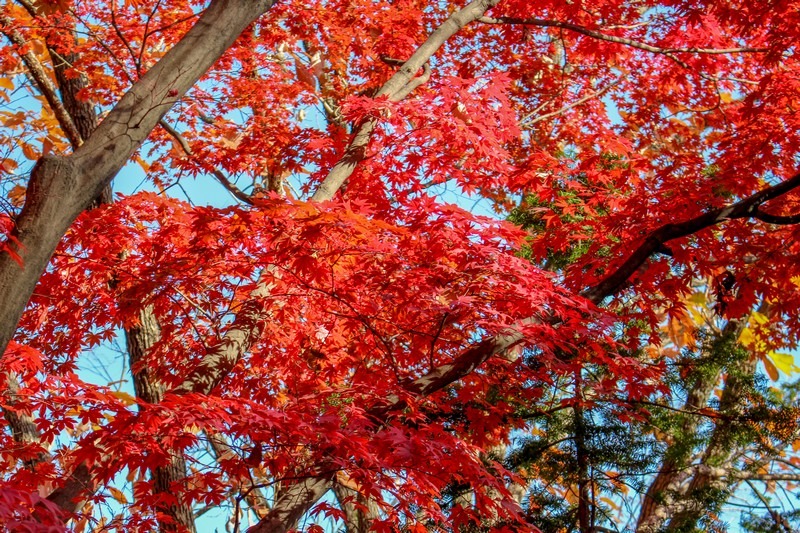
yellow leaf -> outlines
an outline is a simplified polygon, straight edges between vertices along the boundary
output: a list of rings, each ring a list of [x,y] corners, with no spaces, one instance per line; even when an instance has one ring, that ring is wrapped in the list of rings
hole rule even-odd
[[[111,393],[111,394],[118,399],[122,401],[124,405],[128,406],[136,404],[136,399],[130,394],[126,392],[122,391],[115,391]]]
[[[770,351],[767,356],[774,366],[785,374],[790,375],[800,370],[800,369],[795,363],[793,354]]]
[[[761,313],[754,311],[751,318],[753,322],[759,325],[763,325],[768,323],[769,322],[769,318],[765,315]]]
[[[0,87],[1,87],[8,90],[13,90],[14,86],[13,81],[9,78],[0,78]]]
[[[113,487],[107,487],[112,497],[117,501],[122,504],[127,504],[128,500],[122,491]]]
[[[755,340],[754,334],[750,328],[744,328],[741,333],[739,337],[739,341],[742,345],[747,346],[752,345]]]
[[[610,498],[604,497],[599,497],[600,501],[606,504],[610,507],[615,510],[619,510],[619,505],[611,500]]]
[[[701,305],[706,305],[706,297],[703,291],[696,291],[689,297],[689,301],[696,304]]]

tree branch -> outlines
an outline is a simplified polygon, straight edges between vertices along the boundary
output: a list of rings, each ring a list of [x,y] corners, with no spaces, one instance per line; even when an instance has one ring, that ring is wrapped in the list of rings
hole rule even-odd
[[[800,214],[788,215],[774,215],[763,211],[759,208],[757,208],[753,216],[757,219],[767,223],[778,225],[788,225],[800,223]]]
[[[23,53],[21,51],[25,46],[27,42],[19,32],[13,29],[7,29],[2,32],[9,40],[20,49],[20,55],[40,92],[44,97],[72,147],[74,151],[82,144],[83,140],[70,115],[57,93],[57,89],[51,80],[43,65],[32,51],[28,50]],[[0,25],[11,28],[13,23],[8,17],[0,16]]]
[[[396,101],[403,98],[429,78],[430,72],[429,60],[445,41],[467,24],[478,19],[490,8],[497,4],[500,0],[475,0],[451,15],[440,27],[436,29],[395,74],[379,90],[375,97],[387,96],[391,100]],[[331,487],[331,479],[311,476],[302,483],[289,487],[266,517],[251,529],[250,533],[262,532],[282,533],[290,529]],[[409,391],[419,394],[428,394],[469,373],[492,355],[505,350],[522,340],[522,334],[515,331],[479,343],[452,363],[440,367],[409,384]],[[330,200],[366,155],[366,148],[378,120],[372,118],[361,123],[343,156],[331,170],[310,200],[319,202]],[[403,405],[403,400],[397,396],[391,396],[387,405],[369,411],[373,418],[380,419],[390,411]],[[422,75],[418,79],[415,73],[424,68]]]
[[[480,18],[489,9],[497,4],[500,0],[474,0],[463,8],[455,12],[437,28],[403,65],[376,93],[375,98],[386,97],[391,101],[400,101],[420,85],[428,80],[430,76],[429,60],[445,42],[467,24]],[[377,118],[366,118],[357,128],[356,132],[342,157],[334,166],[313,195],[311,200],[319,202],[331,199],[359,164],[366,156],[367,145],[377,124]],[[423,74],[416,78],[417,72],[423,68]]]
[[[601,96],[609,90],[619,84],[621,80],[617,80],[596,91],[577,100],[569,104],[564,106],[556,111],[544,114],[536,117],[532,119],[523,126],[530,127],[539,122],[562,114],[571,109],[589,101],[597,98]],[[527,120],[532,116],[528,115],[521,120],[522,123]]]
[[[11,430],[13,439],[22,445],[31,445],[40,443],[40,436],[33,417],[26,413],[16,410],[14,406],[18,403],[19,393],[19,384],[15,375],[9,374],[6,379],[6,390],[7,398],[5,402],[7,405],[3,407],[3,414]],[[42,451],[35,456],[23,462],[27,467],[32,469],[35,465],[46,460],[48,455]]]
[[[161,119],[170,106],[188,90],[250,23],[271,7],[273,0],[258,0],[245,3],[231,0],[213,0],[194,26],[146,75],[131,88],[96,129],[96,117],[90,104],[77,100],[77,90],[84,80],[64,85],[62,97],[75,97],[73,104],[85,110],[87,133],[83,135],[72,120],[74,132],[66,131],[75,147],[80,146],[72,155],[65,157],[46,156],[39,160],[32,173],[24,208],[17,221],[13,236],[24,262],[21,267],[6,254],[0,254],[0,292],[5,296],[0,305],[0,354],[5,349],[33,288],[59,240],[73,219],[91,204]],[[67,512],[77,512],[85,494],[93,492],[97,487],[93,474],[85,463],[79,463],[62,485],[51,493],[48,499]],[[45,96],[49,94],[55,99],[54,110],[63,109],[66,119],[72,118],[64,102],[59,101],[54,87],[47,76],[40,73],[40,88]],[[176,457],[177,462],[164,468],[173,468],[174,472],[162,477],[162,491],[169,490],[172,480],[186,477],[181,457]],[[56,66],[55,57],[62,58],[48,44],[56,69],[56,78],[66,80],[66,76],[58,76],[71,65],[65,60]],[[41,64],[32,54],[28,59],[35,70]],[[24,0],[20,0],[29,11],[35,8]]]
[[[763,503],[774,522],[776,527],[780,527],[784,533],[792,533],[793,529],[789,523],[783,517],[780,512],[772,508],[772,506],[768,498],[758,490],[755,486],[749,479],[744,479],[745,483],[749,486],[752,491],[762,503]]]
[[[737,430],[741,431],[741,423],[729,420],[716,422],[699,464],[694,470],[694,474],[683,495],[680,510],[673,515],[666,527],[670,530],[686,530],[694,528],[698,522],[709,510],[708,494],[732,491],[732,486],[724,476],[733,469],[734,453],[737,447]],[[719,411],[738,419],[746,412],[749,389],[758,364],[758,359],[747,354],[735,361],[728,367],[719,407]],[[768,314],[768,304],[764,304],[767,308],[758,310]]]
[[[248,530],[248,533],[285,533],[294,530],[295,526],[302,516],[332,487],[333,474],[327,476],[309,477],[289,486],[283,491],[274,504],[268,515]]]
[[[598,284],[582,292],[582,296],[597,304],[608,296],[617,292],[628,279],[648,258],[668,241],[693,234],[724,221],[745,218],[757,218],[763,220],[765,213],[759,211],[759,207],[764,203],[780,196],[800,186],[800,172],[789,179],[752,195],[733,204],[704,213],[684,222],[665,224],[649,235],[621,265]],[[788,221],[784,223],[795,223],[795,217],[776,217]]]
[[[698,374],[687,390],[687,397],[680,412],[685,415],[677,434],[686,438],[673,441],[667,448],[655,477],[649,485],[642,499],[636,530],[641,533],[653,533],[661,530],[663,524],[676,508],[674,504],[680,488],[691,475],[693,469],[689,463],[693,450],[692,446],[687,446],[686,439],[692,441],[704,416],[701,411],[706,408],[723,370],[720,365],[712,369]],[[725,342],[725,339],[737,339],[747,324],[748,319],[730,320],[717,337],[717,342]],[[714,350],[713,345],[708,349]]]
[[[779,481],[796,482],[800,481],[800,474],[780,473],[761,473],[742,471],[734,471],[727,472],[729,476],[735,479],[744,480],[762,481],[764,482]]]
[[[274,0],[254,0],[246,2],[235,0],[213,0],[193,27],[126,93],[89,138],[69,157],[46,156],[39,160],[32,173],[24,206],[16,224],[11,240],[23,262],[24,268],[8,254],[0,254],[0,293],[4,295],[0,305],[0,352],[4,351],[12,336],[26,303],[61,237],[78,214],[86,209],[130,158],[172,105],[179,100],[232,44],[243,30],[272,6]]]
[[[213,388],[233,367],[259,336],[264,319],[264,308],[259,302],[269,295],[271,287],[268,281],[261,280],[251,299],[238,314],[233,326],[214,350],[203,358],[199,364],[173,392],[177,394],[192,392],[209,393]],[[477,18],[500,0],[476,0],[449,17],[420,47],[403,66],[378,92],[378,96],[407,95],[409,84],[415,88],[422,83],[415,76],[419,68],[424,68],[423,78],[431,73],[426,66],[431,56],[446,40],[467,23]],[[312,197],[312,201],[329,201],[363,157],[370,136],[376,124],[375,120],[369,120],[361,125],[343,157],[333,168]]]
[[[688,64],[673,54],[677,53],[704,54],[762,53],[768,49],[744,47],[740,47],[721,49],[690,47],[692,48],[664,48],[622,37],[610,35],[575,24],[553,20],[530,18],[500,17],[496,18],[486,17],[481,17],[479,21],[486,24],[508,24],[544,27],[552,27],[564,29],[597,39],[620,44],[634,48],[658,54],[664,55],[684,68],[690,68]]]
[[[159,125],[177,141],[187,156],[216,178],[221,185],[237,199],[246,204],[253,205],[252,198],[236,186],[219,170],[198,160],[195,156],[187,140],[174,128],[166,122],[167,121],[163,119],[159,121]]]
[[[269,510],[269,504],[267,499],[263,494],[260,488],[250,479],[245,482],[245,487],[239,487],[239,497],[245,500],[259,519],[263,518]],[[234,451],[223,435],[212,430],[207,429],[208,442],[213,450],[218,462],[228,456],[236,455]],[[255,445],[260,446],[257,442]]]

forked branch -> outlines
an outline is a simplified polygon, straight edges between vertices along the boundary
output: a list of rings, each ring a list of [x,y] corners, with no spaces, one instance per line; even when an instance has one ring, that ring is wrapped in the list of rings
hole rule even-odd
[[[691,235],[725,221],[746,218],[753,218],[774,224],[792,224],[800,222],[800,215],[786,216],[769,215],[760,208],[766,202],[783,195],[800,186],[800,172],[790,179],[756,193],[733,204],[709,211],[683,222],[665,224],[649,235],[621,265],[598,284],[582,292],[582,296],[597,304],[607,297],[617,292],[633,273],[654,253],[670,240]]]
[[[200,165],[204,170],[208,172],[233,196],[240,201],[249,205],[253,205],[253,201],[251,197],[245,193],[234,184],[219,170],[201,161],[196,157],[187,140],[174,128],[163,119],[161,119],[158,124],[177,141],[186,155],[192,160]]]
[[[746,53],[764,53],[768,49],[747,47],[737,47],[721,49],[696,47],[680,48],[668,48],[656,46],[631,39],[607,34],[583,26],[561,21],[545,19],[506,17],[481,17],[479,21],[486,24],[503,24],[522,25],[542,27],[553,27],[563,29],[604,41],[611,42],[654,53],[663,55],[685,68],[689,68],[689,64],[674,55],[678,53],[719,55],[723,54]]]

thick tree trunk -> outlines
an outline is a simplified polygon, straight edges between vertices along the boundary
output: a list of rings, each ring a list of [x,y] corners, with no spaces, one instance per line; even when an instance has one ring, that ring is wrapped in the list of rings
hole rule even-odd
[[[272,5],[273,0],[214,0],[191,30],[149,71],[132,87],[80,148],[68,157],[46,156],[39,161],[32,172],[25,203],[8,244],[22,259],[21,265],[8,252],[0,255],[0,352],[4,351],[13,335],[22,312],[59,241],[78,214],[91,205],[170,108],[231,45],[242,31]]]
[[[71,57],[61,57],[51,48],[55,73],[63,101],[71,116],[63,118],[69,122],[70,140],[76,150],[71,156],[46,156],[39,161],[32,172],[24,206],[7,245],[21,257],[21,264],[7,252],[0,254],[0,352],[5,350],[30,295],[59,241],[77,215],[85,209],[111,201],[110,181],[176,100],[182,96],[233,42],[243,30],[273,4],[273,0],[252,1],[214,0],[193,28],[127,93],[99,127],[93,105],[78,99],[78,93],[85,85],[85,79],[66,75]],[[81,496],[93,492],[97,487],[86,464],[79,464],[61,487],[52,492],[49,499],[67,512],[75,512],[81,505]],[[157,324],[151,312],[144,311],[140,328],[127,334],[131,356],[138,360],[152,345],[157,336]],[[174,481],[185,478],[185,460],[177,454],[171,464],[153,473],[156,490],[167,493]],[[144,401],[151,403],[158,401],[163,393],[145,372],[135,377],[137,392]],[[193,530],[193,517],[189,506],[179,505],[168,512],[179,526]],[[36,438],[35,428],[24,418],[9,412],[10,422],[18,428],[19,438]]]
[[[126,330],[126,341],[135,391],[138,398],[147,404],[157,404],[163,399],[164,387],[156,378],[146,360],[147,355],[161,336],[161,329],[151,306],[147,306],[139,312],[139,323]],[[180,499],[180,493],[174,486],[186,478],[186,461],[183,453],[170,451],[170,464],[154,468],[152,474],[154,490],[157,495],[165,495],[171,498],[177,493],[178,501],[157,510],[170,518],[166,520],[159,520],[159,528],[161,532],[185,531],[196,531],[192,506]]]

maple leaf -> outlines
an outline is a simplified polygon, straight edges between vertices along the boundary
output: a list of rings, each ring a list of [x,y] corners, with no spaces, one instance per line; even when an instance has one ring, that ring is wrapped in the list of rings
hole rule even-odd
[[[695,509],[717,513],[725,502],[696,502],[693,495],[742,484],[729,471],[757,475],[742,456],[764,465],[791,463],[798,451],[790,440],[794,390],[778,378],[796,371],[792,355],[799,329],[797,161],[800,157],[796,1],[773,3],[601,2],[586,11],[579,2],[474,1],[452,6],[420,0],[381,4],[363,1],[211,3],[201,11],[187,2],[41,1],[4,5],[0,26],[8,45],[0,48],[0,155],[1,188],[0,323],[2,406],[11,430],[0,436],[0,523],[62,527],[69,515],[77,524],[137,531],[212,528],[198,512],[235,501],[232,525],[253,509],[260,529],[291,530],[320,514],[359,529],[482,528],[497,531],[614,528],[612,515],[648,530],[712,527]],[[634,494],[654,473],[651,489],[679,484],[674,471],[693,477],[673,507],[656,494]],[[768,393],[755,386],[762,371],[777,381]],[[143,174],[125,170],[111,195],[110,180],[132,161]],[[121,514],[100,524],[107,503]]]

